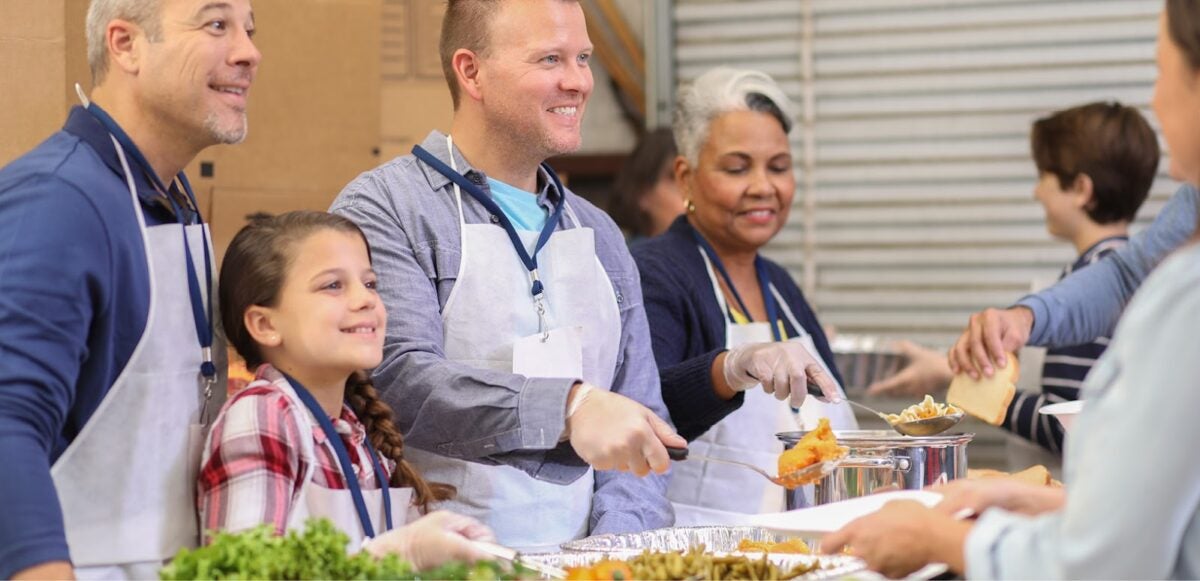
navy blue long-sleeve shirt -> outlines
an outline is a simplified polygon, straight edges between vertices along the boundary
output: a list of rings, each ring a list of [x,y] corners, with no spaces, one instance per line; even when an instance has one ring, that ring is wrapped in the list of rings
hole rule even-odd
[[[145,250],[132,200],[109,134],[91,114],[78,107],[72,110],[63,130],[0,170],[0,468],[0,579],[31,566],[69,558],[60,507],[50,473],[51,466],[83,428],[125,366],[145,327],[150,291]],[[148,226],[174,220],[164,208],[142,201]],[[141,173],[136,171],[138,193],[154,191]]]
[[[1085,378],[1109,344],[1109,337],[1103,335],[1090,342],[1077,345],[1052,347],[1047,350],[1042,370],[1041,392],[1019,392],[1010,404],[1001,427],[1054,453],[1062,454],[1065,431],[1060,423],[1050,416],[1037,413],[1045,405],[1079,399],[1081,387]],[[1093,264],[1127,244],[1128,236],[1114,236],[1099,241],[1086,250],[1071,264],[1064,269],[1060,277],[1060,281],[1073,273]]]
[[[723,400],[715,394],[711,374],[712,363],[725,348],[727,318],[717,302],[708,272],[693,234],[694,230],[684,217],[679,217],[663,235],[636,243],[631,249],[640,272],[646,311],[650,326],[653,350],[659,370],[664,401],[679,433],[690,441],[698,437],[742,404],[745,394],[739,393],[731,400]],[[769,279],[778,290],[806,332],[811,333],[819,353],[840,384],[842,380],[827,339],[814,313],[801,292],[785,269],[770,260],[764,259]],[[785,328],[789,337],[801,335],[784,317]]]

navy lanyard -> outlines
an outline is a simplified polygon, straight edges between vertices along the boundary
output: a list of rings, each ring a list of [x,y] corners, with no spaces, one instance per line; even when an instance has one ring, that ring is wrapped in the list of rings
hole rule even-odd
[[[87,105],[87,110],[102,123],[119,144],[124,152],[129,155],[160,193],[166,197],[172,208],[183,233],[186,269],[190,299],[197,336],[203,354],[200,371],[206,382],[206,403],[216,379],[216,369],[212,356],[213,332],[212,296],[205,304],[194,264],[186,229],[188,221],[185,209],[181,208],[159,178],[141,152],[119,125],[95,103]],[[207,235],[202,227],[201,231],[204,261],[206,288],[212,291],[212,268]],[[186,176],[181,171],[176,177],[193,207],[197,208],[196,223],[203,224],[195,197]]]
[[[362,491],[347,450],[328,415],[320,406],[313,396],[303,385],[287,374],[283,374],[326,435],[326,439],[334,449],[356,509],[366,538],[373,538],[375,534]],[[370,456],[371,463],[382,493],[386,531],[393,528],[389,487],[376,453],[368,438],[364,439],[364,443]]]
[[[541,165],[548,173],[559,193],[559,198],[539,236],[532,256],[528,253],[515,228],[503,210],[485,193],[480,188],[420,146],[416,144],[411,151],[419,159],[459,186],[497,218],[509,237],[519,257],[529,272],[532,281],[531,292],[535,300],[540,301],[545,288],[538,275],[537,254],[548,241],[560,221],[565,201],[564,189],[555,173],[545,164]]]
[[[767,321],[773,337],[777,341],[784,341],[777,324],[777,307],[773,295],[770,291],[770,281],[767,274],[765,263],[761,256],[755,255],[755,268],[763,298]],[[692,232],[699,246],[722,277],[742,312],[747,318],[752,320],[750,313],[718,255],[712,247],[697,230],[693,228]],[[731,322],[735,322],[731,313],[727,313]]]

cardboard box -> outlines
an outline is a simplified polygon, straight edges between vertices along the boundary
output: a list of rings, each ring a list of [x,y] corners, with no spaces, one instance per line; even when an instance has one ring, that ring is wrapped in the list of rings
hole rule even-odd
[[[278,214],[294,210],[309,210],[322,211],[327,210],[337,192],[309,189],[270,189],[216,188],[208,192],[211,202],[207,214],[212,232],[214,252],[218,263],[222,259],[230,241],[245,224],[247,215],[259,212]]]
[[[264,57],[249,97],[249,132],[246,142],[232,146],[218,146],[202,151],[187,171],[196,188],[236,188],[257,190],[322,189],[335,194],[358,174],[377,165],[380,142],[380,31],[381,0],[255,0],[253,4],[259,31],[254,40]],[[211,177],[205,177],[201,163],[212,169]]]
[[[381,162],[410,153],[413,145],[419,143],[434,129],[449,131],[453,116],[453,108],[448,88],[443,80],[432,80],[421,79],[402,82],[389,82],[384,84],[382,91],[382,143]]]
[[[86,89],[90,84],[90,75],[87,71],[85,41],[83,34],[87,0],[1,0],[0,5],[0,78],[8,80],[0,92],[0,154],[0,167],[33,148],[63,126],[68,109],[77,102],[72,84],[78,79]]]

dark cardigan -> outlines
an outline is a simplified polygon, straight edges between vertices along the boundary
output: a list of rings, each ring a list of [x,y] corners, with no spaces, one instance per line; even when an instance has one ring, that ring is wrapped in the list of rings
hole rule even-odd
[[[698,249],[691,225],[681,215],[663,235],[634,244],[631,250],[639,269],[654,353],[659,370],[664,400],[678,432],[690,441],[698,437],[742,404],[745,396],[740,393],[730,401],[721,400],[714,392],[710,369],[716,356],[725,350],[726,315],[722,312],[714,295],[708,271]],[[841,378],[824,332],[802,293],[785,270],[776,263],[764,259],[769,278],[807,332],[812,334],[818,351],[840,384]],[[784,325],[790,338],[800,335],[784,317]]]

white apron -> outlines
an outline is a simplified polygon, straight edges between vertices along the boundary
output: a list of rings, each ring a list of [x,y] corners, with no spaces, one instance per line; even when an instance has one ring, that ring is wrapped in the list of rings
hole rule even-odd
[[[675,507],[677,526],[745,524],[746,515],[785,510],[785,489],[745,469],[727,465],[691,460],[675,463],[667,495]],[[775,434],[782,431],[794,431],[800,427],[788,401],[781,401],[756,386],[746,390],[743,405],[689,444],[690,451],[698,455],[746,461],[774,472],[783,448]],[[834,429],[856,429],[857,424],[849,405],[844,402],[836,405],[825,404],[814,397],[806,397],[801,408],[801,418],[829,417]],[[731,349],[749,343],[772,342],[774,338],[768,322],[754,322],[739,325],[726,321],[726,348]],[[789,340],[800,342],[832,377],[829,367],[820,356],[811,335],[805,331],[776,289],[771,284],[770,292],[793,328],[804,335]],[[728,313],[727,303],[719,285],[714,266],[705,253],[701,250],[721,312]]]
[[[514,367],[514,344],[525,344],[539,336],[539,319],[530,290],[530,277],[503,228],[492,224],[467,224],[463,218],[461,188],[454,184],[461,229],[461,261],[457,279],[442,313],[445,359],[484,369],[541,377],[579,377],[600,389],[611,389],[620,341],[620,316],[613,287],[595,252],[594,231],[581,225],[568,205],[564,214],[574,223],[572,228],[555,231],[537,256],[540,278],[544,282],[547,328],[553,333],[579,338],[583,361],[542,360],[538,369]],[[588,532],[594,481],[592,470],[567,486],[541,481],[514,467],[468,462],[409,447],[408,456],[428,480],[455,485],[458,495],[442,507],[480,519],[493,529],[500,544],[519,548],[552,545],[585,536]],[[520,232],[522,241],[531,249],[538,233]],[[552,447],[560,436],[558,432],[542,434],[546,447]],[[453,146],[447,139],[453,165]]]
[[[308,518],[326,518],[349,537],[348,551],[352,553],[359,551],[364,540],[363,530],[350,489],[331,489],[315,484],[313,480],[318,464],[316,456],[312,425],[313,419],[289,382],[283,380],[282,390],[292,402],[293,408],[299,412],[297,423],[302,455],[308,467],[288,520],[288,530],[302,530]],[[420,516],[416,508],[412,506],[413,488],[388,488],[391,507],[393,529],[397,529]],[[361,489],[376,536],[386,532],[386,520],[384,516],[383,489]],[[206,455],[211,447],[206,445]],[[343,475],[350,479],[355,475]],[[327,436],[338,437],[337,433]]]
[[[61,506],[72,561],[78,578],[156,578],[158,569],[182,547],[195,547],[199,541],[195,486],[201,448],[208,428],[199,420],[204,402],[204,384],[198,371],[202,361],[187,283],[181,226],[177,223],[147,227],[124,149],[114,140],[143,236],[150,282],[150,299],[145,328],[130,358],[92,417],[50,470]],[[226,379],[225,344],[220,338],[214,338],[213,357],[218,373],[207,412],[214,415],[225,399]],[[201,249],[207,225],[186,226],[190,248]],[[203,252],[192,252],[197,273],[204,273]],[[212,290],[201,284],[201,291],[206,300]]]

